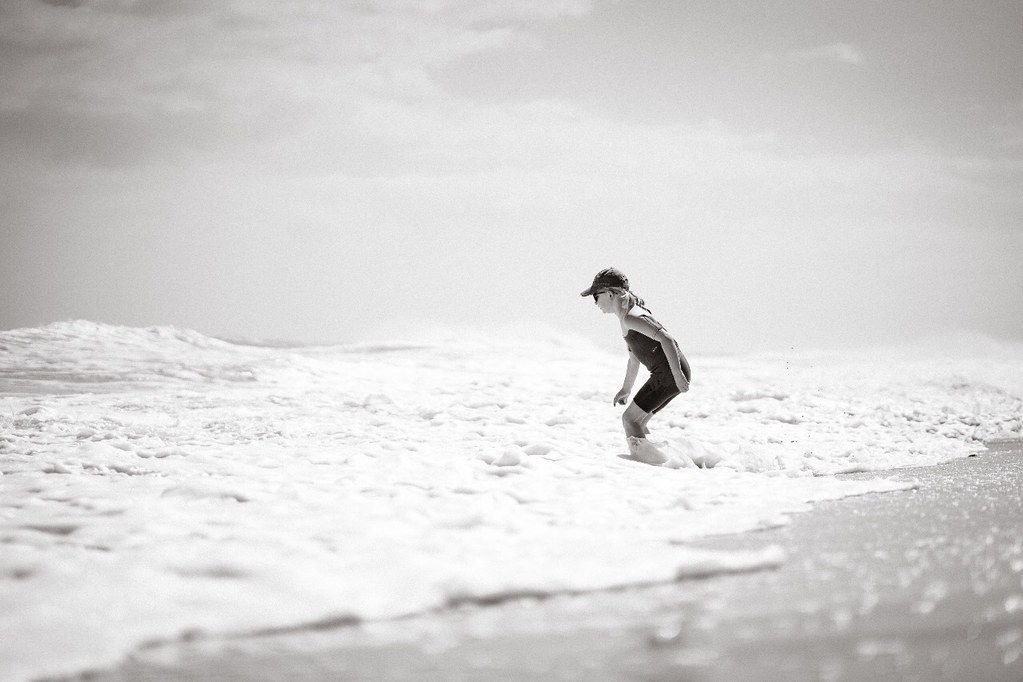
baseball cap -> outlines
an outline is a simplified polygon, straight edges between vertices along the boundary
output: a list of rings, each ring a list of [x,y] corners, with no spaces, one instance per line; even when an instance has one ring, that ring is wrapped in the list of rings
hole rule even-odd
[[[581,296],[585,297],[606,289],[613,288],[629,289],[628,278],[619,270],[612,267],[604,269],[597,273],[592,282],[591,286],[582,292]]]

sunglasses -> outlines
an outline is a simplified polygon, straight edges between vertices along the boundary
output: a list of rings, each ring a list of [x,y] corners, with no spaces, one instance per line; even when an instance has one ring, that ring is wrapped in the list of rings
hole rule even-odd
[[[592,294],[595,304],[598,300],[598,297],[604,293],[606,293],[605,291],[601,291]]]

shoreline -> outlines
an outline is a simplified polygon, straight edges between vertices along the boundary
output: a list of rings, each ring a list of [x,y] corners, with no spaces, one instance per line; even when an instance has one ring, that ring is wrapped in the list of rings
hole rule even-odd
[[[1023,680],[1023,467],[1023,441],[992,441],[985,452],[938,465],[840,476],[853,479],[883,476],[916,484],[911,490],[870,494],[819,503],[781,527],[742,534],[710,537],[689,543],[692,547],[744,551],[779,545],[788,557],[778,569],[719,576],[647,588],[511,601],[489,606],[472,605],[402,620],[259,637],[172,644],[137,653],[118,668],[57,679],[111,682],[133,680],[508,680],[515,679],[616,680],[679,679],[715,681],[744,679],[869,680],[898,678]]]

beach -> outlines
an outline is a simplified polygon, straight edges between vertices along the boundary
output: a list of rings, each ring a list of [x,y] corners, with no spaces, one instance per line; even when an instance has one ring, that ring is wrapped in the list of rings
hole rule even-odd
[[[1023,441],[994,442],[986,453],[940,465],[891,472],[914,487],[910,490],[871,494],[820,503],[785,526],[756,533],[708,538],[697,543],[714,549],[746,550],[769,545],[781,545],[788,559],[774,570],[690,579],[671,585],[538,600],[523,599],[420,616],[375,626],[348,626],[262,637],[177,644],[140,653],[133,662],[87,677],[96,682],[139,680],[681,680],[1019,680],[1023,669]]]
[[[1001,652],[985,672],[1016,666],[1019,606],[1018,451],[983,447],[1023,431],[1022,357],[1012,344],[971,344],[969,355],[933,345],[883,351],[694,358],[694,389],[659,416],[652,440],[672,454],[671,467],[631,461],[608,390],[620,377],[620,357],[557,330],[457,333],[390,344],[279,348],[228,341],[171,327],[129,328],[78,321],[0,334],[0,680],[36,680],[100,671],[109,677],[357,679],[551,677],[618,679],[669,675],[729,679],[749,667],[783,670],[790,658],[821,661],[818,677],[857,671],[863,659],[904,659],[912,641],[859,636],[858,623],[910,598],[889,587],[923,590],[911,603],[936,619],[946,604],[996,594],[995,630],[969,630]],[[994,578],[970,579],[967,592],[949,575],[915,573],[953,560],[925,552],[958,544],[963,557],[984,552]],[[941,483],[929,507],[922,485],[933,473]],[[856,553],[880,530],[903,532]],[[709,470],[683,465],[709,455],[719,462]],[[1000,532],[982,534],[964,520],[973,519]],[[925,525],[905,510],[920,503]]]
[[[188,680],[539,680],[852,681],[1023,680],[1023,477],[1023,78],[1023,2],[925,3],[827,2],[622,2],[618,0],[210,0],[0,0],[0,292],[0,682]]]

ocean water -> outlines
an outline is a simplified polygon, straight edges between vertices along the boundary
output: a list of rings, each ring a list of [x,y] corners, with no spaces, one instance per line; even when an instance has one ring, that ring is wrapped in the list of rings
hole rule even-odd
[[[257,633],[335,623],[377,621],[474,602],[655,584],[721,572],[758,570],[787,560],[778,547],[755,553],[711,552],[690,547],[692,538],[776,526],[816,501],[906,487],[885,477],[886,469],[941,462],[980,451],[987,439],[1022,436],[1023,427],[1023,348],[970,336],[884,351],[692,358],[694,386],[651,422],[657,466],[638,461],[621,433],[620,408],[610,404],[624,372],[625,353],[610,354],[584,340],[549,329],[521,329],[497,335],[462,331],[392,344],[294,348],[238,344],[168,327],[137,329],[75,321],[0,334],[0,679],[21,679],[112,664],[139,647],[190,636]],[[877,471],[874,479],[846,480],[835,473]]]

